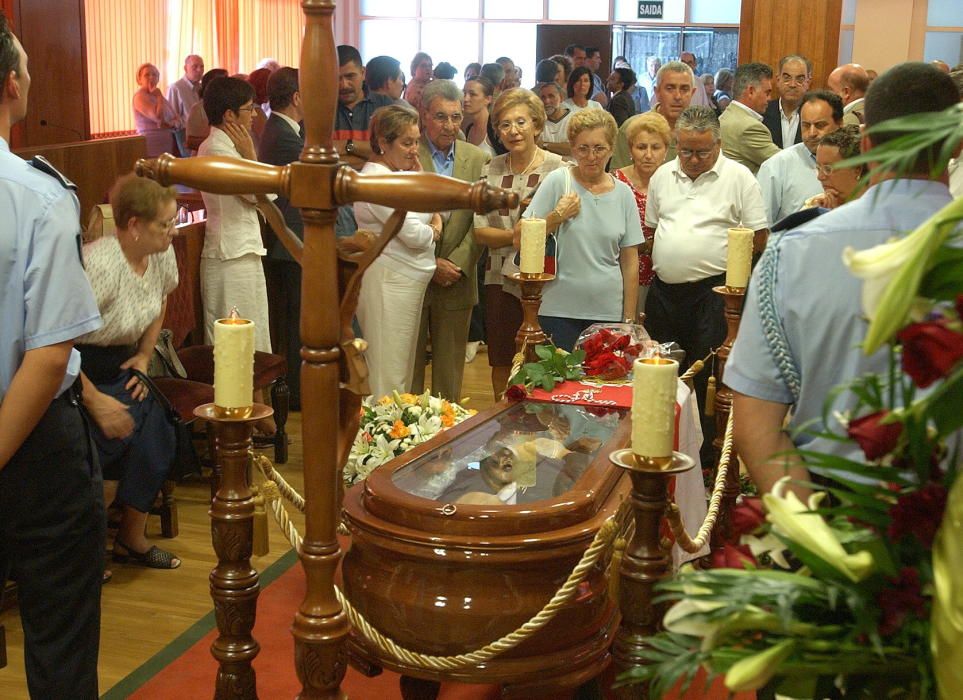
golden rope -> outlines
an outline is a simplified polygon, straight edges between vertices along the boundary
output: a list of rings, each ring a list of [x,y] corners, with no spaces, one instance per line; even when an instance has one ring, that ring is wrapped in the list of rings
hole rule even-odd
[[[483,663],[519,645],[551,621],[564,606],[574,597],[587,574],[596,564],[621,530],[627,527],[629,502],[625,500],[614,516],[604,522],[590,545],[565,582],[548,603],[533,617],[514,631],[476,651],[458,655],[441,657],[418,653],[404,648],[378,631],[352,605],[337,585],[335,593],[349,620],[365,639],[374,644],[378,650],[407,665],[435,670],[452,670]],[[265,499],[270,501],[276,520],[293,547],[299,552],[303,539],[291,521],[279,495],[283,495],[284,489],[279,482],[277,492],[270,488],[262,489]],[[277,479],[284,483],[291,492],[296,493],[272,467],[268,458],[258,454],[257,465],[267,479],[275,483]]]
[[[726,426],[725,434],[712,494],[710,500],[706,517],[695,538],[691,538],[686,529],[678,505],[670,501],[666,509],[665,515],[677,544],[688,553],[697,553],[704,547],[716,523],[720,510],[723,492],[729,469],[732,468],[733,414],[731,411]]]

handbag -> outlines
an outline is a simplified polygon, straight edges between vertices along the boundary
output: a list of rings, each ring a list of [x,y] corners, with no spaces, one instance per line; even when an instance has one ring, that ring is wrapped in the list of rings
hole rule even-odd
[[[177,354],[173,341],[173,332],[168,329],[161,329],[148,366],[147,374],[151,377],[169,377],[187,379],[187,373]]]
[[[165,414],[175,433],[175,448],[168,479],[179,482],[188,474],[201,474],[201,464],[193,443],[193,433],[191,423],[184,421],[167,398],[156,385],[150,377],[133,368],[131,372],[145,385]]]

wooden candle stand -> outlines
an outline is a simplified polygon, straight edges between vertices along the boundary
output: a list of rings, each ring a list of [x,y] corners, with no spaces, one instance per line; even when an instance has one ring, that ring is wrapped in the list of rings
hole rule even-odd
[[[630,448],[611,452],[610,460],[614,465],[628,472],[632,483],[631,502],[635,524],[634,535],[626,547],[619,572],[619,604],[623,618],[612,648],[617,674],[630,669],[640,664],[639,652],[649,646],[647,639],[660,630],[665,606],[653,604],[655,585],[672,574],[671,552],[662,546],[660,529],[664,513],[668,503],[668,482],[670,477],[694,468],[694,460],[683,453],[676,452],[670,457],[655,459],[636,456]],[[629,688],[629,694],[619,697],[638,698],[638,688]]]
[[[534,349],[536,345],[545,343],[549,340],[539,324],[538,316],[544,285],[555,279],[555,275],[548,273],[531,274],[527,273],[512,273],[509,278],[520,284],[522,292],[521,300],[523,315],[523,321],[516,335],[516,352],[521,352],[524,347],[524,362],[538,362]]]
[[[724,310],[727,329],[727,336],[716,353],[714,373],[717,388],[714,405],[716,425],[716,434],[713,445],[717,455],[717,469],[723,467],[719,463],[727,424],[732,408],[733,392],[723,381],[725,365],[737,336],[746,292],[746,288],[735,288],[724,286],[717,286],[712,290],[723,297],[725,306]],[[730,454],[730,466],[724,486],[719,520],[712,532],[711,546],[714,551],[730,542],[732,537],[731,514],[740,493],[739,469],[737,457],[734,450]]]
[[[214,697],[218,700],[257,699],[255,672],[251,663],[261,649],[252,635],[259,592],[259,574],[250,564],[253,539],[254,500],[250,485],[249,465],[254,424],[273,415],[273,410],[264,404],[255,404],[249,416],[243,417],[225,417],[210,403],[195,408],[195,416],[209,423],[216,436],[215,458],[220,468],[221,478],[210,509],[213,547],[219,562],[210,575],[210,584],[219,635],[212,645],[211,652],[219,664]]]

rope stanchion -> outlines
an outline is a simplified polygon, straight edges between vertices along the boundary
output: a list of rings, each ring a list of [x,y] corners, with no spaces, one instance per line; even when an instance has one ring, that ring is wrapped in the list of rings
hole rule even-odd
[[[718,518],[728,471],[732,466],[733,414],[730,413],[727,424],[716,476],[706,516],[695,538],[690,537],[687,531],[678,505],[670,501],[665,514],[667,520],[676,542],[685,552],[693,554],[698,552],[706,545]]]
[[[335,594],[350,622],[366,640],[376,646],[378,650],[407,665],[437,671],[448,671],[483,663],[517,646],[548,624],[576,594],[579,586],[627,524],[629,508],[626,501],[614,515],[603,523],[590,545],[565,582],[546,605],[534,616],[514,631],[476,651],[453,656],[436,656],[418,653],[401,646],[377,630],[351,604],[339,587],[335,586]],[[255,455],[255,463],[268,481],[261,487],[265,500],[269,502],[276,521],[293,547],[300,552],[302,538],[290,518],[280,498],[291,500],[290,496],[299,496],[270,465],[270,460],[262,455]]]

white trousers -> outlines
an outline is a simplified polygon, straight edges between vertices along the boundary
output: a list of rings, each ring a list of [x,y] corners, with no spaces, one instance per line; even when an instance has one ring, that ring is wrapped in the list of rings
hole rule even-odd
[[[228,317],[235,306],[241,318],[249,319],[255,323],[255,350],[271,353],[270,332],[266,286],[261,257],[253,252],[234,259],[224,260],[202,257],[200,265],[201,289],[204,314],[206,344],[213,344],[214,321]]]
[[[394,391],[407,392],[411,390],[415,352],[424,297],[430,278],[415,280],[391,268],[392,262],[382,256],[374,261],[364,274],[357,310],[357,318],[368,346],[366,353],[372,396],[379,398]]]

